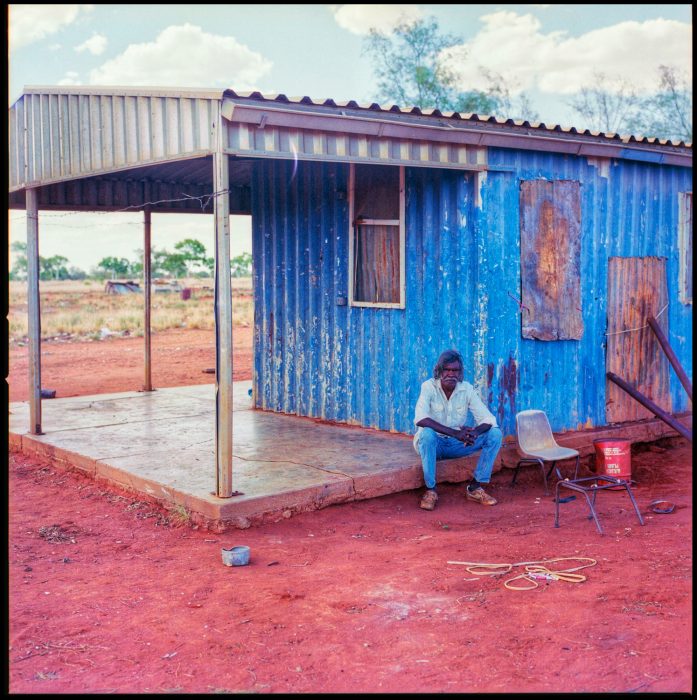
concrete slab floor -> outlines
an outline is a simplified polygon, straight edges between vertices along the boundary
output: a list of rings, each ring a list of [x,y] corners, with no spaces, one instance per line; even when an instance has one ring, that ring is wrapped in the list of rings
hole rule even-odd
[[[214,496],[216,484],[215,449],[215,385],[205,385],[159,389],[153,392],[132,392],[42,400],[42,435],[29,435],[29,402],[10,403],[10,443],[15,449],[51,459],[168,504],[181,505],[204,520],[242,522],[319,508],[327,505],[418,487],[421,483],[421,468],[410,437],[252,409],[251,381],[233,384],[233,488],[242,494],[225,499]],[[457,479],[456,469],[450,469],[450,478]]]
[[[233,385],[233,489],[241,494],[228,498],[215,497],[215,389],[214,384],[45,400],[41,404],[43,435],[29,435],[29,402],[10,403],[9,426],[10,448],[43,457],[164,503],[186,507],[194,519],[219,529],[229,525],[240,527],[289,514],[421,487],[423,482],[420,460],[413,448],[411,436],[337,424],[252,409],[251,380]],[[471,477],[477,456],[439,463],[438,481],[461,482]],[[558,437],[560,443],[591,454],[592,440],[613,435],[611,430],[566,433]],[[675,433],[661,421],[648,421],[639,431],[635,430],[629,439],[650,441]],[[517,459],[510,437],[500,454],[494,470],[515,466]]]

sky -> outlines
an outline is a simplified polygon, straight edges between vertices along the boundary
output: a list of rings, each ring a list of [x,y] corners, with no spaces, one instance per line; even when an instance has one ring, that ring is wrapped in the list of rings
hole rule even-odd
[[[543,123],[586,128],[567,103],[584,86],[591,85],[597,71],[631,82],[641,92],[656,87],[658,65],[672,65],[692,78],[692,4],[508,4],[277,5],[273,4],[98,4],[9,4],[8,104],[17,101],[24,86],[93,85],[226,88],[317,99],[352,100],[368,104],[379,99],[371,62],[364,50],[366,36],[371,26],[387,34],[398,20],[435,17],[442,31],[457,36],[461,42],[453,52],[464,89],[483,88],[482,69],[501,74],[513,91],[523,90]],[[143,247],[142,214],[99,214],[40,212],[40,256],[67,256],[70,265],[88,271],[107,255],[136,260],[136,250]],[[213,255],[213,222],[211,216],[153,214],[152,246],[173,251],[176,241],[197,237]],[[231,216],[231,256],[251,250],[251,218]],[[24,213],[14,210],[10,212],[10,242],[27,240]]]

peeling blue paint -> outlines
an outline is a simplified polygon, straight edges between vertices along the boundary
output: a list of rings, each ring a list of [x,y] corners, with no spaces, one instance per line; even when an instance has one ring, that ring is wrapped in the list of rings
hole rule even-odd
[[[261,161],[256,164],[252,188],[255,312],[255,361],[254,394],[257,408],[399,432],[412,433],[413,410],[421,382],[428,377],[441,350],[454,346],[464,355],[466,378],[478,388],[508,435],[515,431],[515,412],[531,408],[545,409],[554,432],[605,424],[605,345],[608,257],[657,255],[667,257],[669,340],[688,375],[692,373],[692,307],[679,302],[678,192],[691,191],[691,169],[629,161],[604,161],[550,153],[489,149],[489,163],[507,170],[478,173],[430,168],[406,168],[406,309],[355,308],[337,301],[348,295],[348,164],[299,162],[295,174],[293,162]],[[581,184],[581,293],[584,334],[580,340],[543,341],[521,338],[519,181],[533,178],[578,180]],[[686,395],[675,375],[670,376],[674,411],[688,410]]]

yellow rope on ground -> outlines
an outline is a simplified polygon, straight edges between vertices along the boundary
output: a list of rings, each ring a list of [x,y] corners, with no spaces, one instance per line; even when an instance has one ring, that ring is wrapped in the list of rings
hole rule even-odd
[[[475,562],[447,561],[448,564],[462,565],[466,566],[469,573],[476,575],[502,575],[511,571],[515,566],[525,566],[525,572],[506,580],[503,585],[510,590],[531,590],[538,587],[537,580],[557,580],[575,583],[580,583],[586,580],[586,576],[573,572],[595,565],[597,560],[586,557],[563,557],[551,559],[534,561],[527,561],[508,564],[485,563]],[[565,569],[550,569],[543,565],[557,562],[570,560],[590,562],[578,566]],[[525,580],[530,584],[523,587],[508,585],[519,579]]]

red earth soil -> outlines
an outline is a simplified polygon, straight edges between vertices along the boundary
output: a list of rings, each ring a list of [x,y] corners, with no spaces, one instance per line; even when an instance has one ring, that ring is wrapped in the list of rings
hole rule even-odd
[[[44,389],[55,390],[57,398],[82,395],[140,390],[144,383],[145,362],[144,357],[145,340],[141,337],[110,337],[97,341],[43,341],[41,355],[41,384]],[[214,375],[204,371],[215,368],[215,332],[208,330],[172,329],[151,334],[151,381],[154,388],[211,383],[215,381]],[[10,350],[9,401],[28,401],[28,347],[14,345]],[[233,330],[233,382],[252,378],[252,328],[236,326]]]
[[[606,534],[600,537],[581,499],[561,505],[560,528],[554,528],[554,502],[543,495],[539,470],[525,469],[512,489],[508,469],[494,475],[490,490],[500,501],[493,509],[465,501],[462,484],[442,484],[435,512],[418,509],[418,490],[337,506],[244,530],[215,534],[191,525],[183,512],[170,511],[48,462],[9,453],[9,693],[85,693],[536,692],[692,692],[692,445],[681,437],[633,447],[632,468],[635,495],[646,525],[641,527],[625,492],[600,492],[596,505]],[[93,343],[44,343],[43,384],[63,396],[131,390],[142,382],[142,339],[112,339]],[[153,336],[153,385],[161,387],[212,381],[203,370],[215,365],[212,332],[167,331]],[[585,581],[540,580],[534,590],[510,590],[504,583],[525,571],[521,563],[569,557],[589,557],[597,563],[579,571]],[[26,348],[12,348],[10,355],[10,400],[26,400]],[[238,544],[251,546],[251,564],[233,568],[222,565],[221,548]],[[451,561],[514,564],[509,574],[480,576]],[[247,375],[242,374],[245,349],[234,353],[235,379],[250,378],[251,343],[247,344]],[[675,504],[673,513],[655,514],[649,505],[659,497]],[[569,569],[589,562],[569,559],[547,564],[550,569]]]

